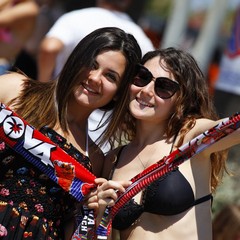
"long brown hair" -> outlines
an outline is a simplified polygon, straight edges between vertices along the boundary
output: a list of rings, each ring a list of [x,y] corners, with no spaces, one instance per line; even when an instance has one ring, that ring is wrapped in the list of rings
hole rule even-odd
[[[116,94],[117,98],[116,101],[112,100],[107,106],[104,106],[100,109],[105,110],[113,109],[106,122],[102,123],[101,127],[108,123],[108,126],[98,145],[103,145],[107,140],[113,146],[115,140],[120,132],[116,129],[119,129],[127,111],[129,86],[130,82],[134,74],[136,64],[140,62],[141,58],[141,50],[137,42],[133,36],[124,32],[123,30],[114,27],[100,28],[91,33],[82,40],[76,47],[68,59],[67,63],[65,65],[59,78],[56,93],[56,99],[58,103],[58,107],[60,124],[65,132],[67,129],[67,122],[65,117],[66,115],[68,99],[74,87],[80,80],[79,76],[85,69],[90,67],[97,55],[104,51],[111,50],[120,51],[125,56],[126,62],[125,72],[122,78]],[[79,71],[80,68],[83,71]]]
[[[13,100],[14,109],[36,128],[46,125],[53,127],[58,123],[63,131],[68,133],[67,115],[67,108],[69,99],[72,95],[74,87],[82,81],[82,76],[87,70],[91,68],[97,55],[105,51],[113,50],[114,51],[119,51],[125,56],[126,62],[125,70],[116,94],[116,100],[113,100],[101,109],[106,110],[112,109],[112,112],[106,121],[100,125],[109,124],[103,135],[99,144],[102,145],[108,140],[112,146],[120,133],[119,129],[127,113],[127,109],[129,100],[129,89],[130,79],[132,79],[135,71],[135,65],[141,61],[141,50],[135,38],[131,35],[116,27],[108,27],[95,30],[82,39],[72,52],[62,70],[58,79],[48,83],[44,83],[28,79],[24,84],[24,89],[19,98]]]
[[[26,76],[23,83],[23,89],[19,96],[11,101],[9,105],[13,106],[13,110],[14,110],[22,117],[26,120],[33,126],[39,130],[42,126],[48,126],[52,128],[56,125],[57,121],[57,113],[55,105],[54,96],[56,82],[54,81],[47,82],[45,83],[30,79]]]
[[[159,63],[165,70],[170,72],[178,82],[180,87],[180,92],[175,104],[175,111],[169,119],[166,131],[167,138],[169,139],[179,134],[180,139],[176,145],[176,147],[180,147],[183,143],[184,138],[186,133],[190,131],[194,126],[196,122],[196,119],[202,118],[206,118],[214,120],[218,119],[213,102],[209,94],[206,80],[196,61],[189,53],[175,48],[167,48],[165,49],[160,49],[149,52],[143,56],[141,63],[143,64],[149,60],[157,56],[160,58]],[[211,180],[212,190],[215,190],[222,177],[225,169],[226,151],[211,154],[212,172]],[[131,129],[131,138],[135,137],[135,124],[133,119],[129,118],[128,124],[128,129]],[[163,60],[166,66],[162,64]]]

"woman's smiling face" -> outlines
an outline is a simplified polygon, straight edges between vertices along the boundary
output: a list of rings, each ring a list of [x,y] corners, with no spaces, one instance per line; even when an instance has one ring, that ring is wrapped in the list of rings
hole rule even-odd
[[[126,66],[126,60],[123,54],[119,51],[114,51],[106,51],[99,54],[96,58],[91,69],[88,73],[86,78],[82,82],[81,84],[77,86],[74,90],[74,96],[79,105],[86,106],[93,108],[99,108],[105,105],[111,101],[115,96],[118,89],[119,84],[122,79]]]
[[[152,121],[156,122],[168,119],[171,114],[173,113],[175,100],[177,96],[176,92],[172,97],[167,99],[163,99],[156,94],[154,89],[155,79],[159,77],[165,77],[171,80],[176,81],[171,73],[161,66],[164,62],[159,63],[160,57],[154,57],[146,62],[144,65],[153,75],[153,81],[151,81],[145,86],[141,87],[131,84],[130,91],[131,92],[130,105],[129,105],[131,113],[134,117],[138,119]]]

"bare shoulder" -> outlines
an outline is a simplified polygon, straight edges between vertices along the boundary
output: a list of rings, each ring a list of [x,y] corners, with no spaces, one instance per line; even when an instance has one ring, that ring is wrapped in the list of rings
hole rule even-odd
[[[211,128],[215,126],[220,121],[214,121],[210,119],[204,118],[199,118],[201,119],[196,119],[196,122],[193,128],[186,134],[185,138],[185,142],[190,140],[202,133]]]
[[[224,150],[225,150],[240,143],[240,136],[239,134],[240,130],[237,130],[230,134],[227,134],[225,137],[220,139],[221,140],[216,141],[207,147],[202,153],[198,154],[199,158],[204,158],[209,159],[210,154],[214,152],[218,152]],[[220,119],[216,121],[215,121],[208,119],[197,119],[195,126],[185,135],[184,143],[188,142],[199,135],[216,126],[224,120],[225,119]]]
[[[199,118],[201,119],[197,119],[196,122],[195,131],[200,134],[200,133],[205,131],[213,127],[219,123],[221,121],[216,121],[209,119],[203,118]]]
[[[205,153],[211,154],[211,153],[220,151],[225,150],[240,143],[240,136],[239,134],[240,130],[239,128],[230,134],[226,134],[225,137],[216,142],[206,149]],[[201,132],[200,133],[208,130],[209,129],[214,127],[226,120],[227,118],[223,119],[220,119],[216,121],[208,120],[210,119],[205,119],[197,121],[196,128],[197,128],[197,132]],[[226,133],[229,132],[225,130]]]
[[[24,75],[19,73],[9,73],[0,76],[0,101],[5,104],[6,104],[14,98],[18,97],[20,92],[23,88],[23,80],[28,78]]]

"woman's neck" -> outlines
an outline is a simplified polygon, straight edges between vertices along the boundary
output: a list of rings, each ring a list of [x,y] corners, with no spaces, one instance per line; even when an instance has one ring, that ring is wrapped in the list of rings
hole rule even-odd
[[[69,142],[81,152],[86,155],[87,155],[88,149],[88,127],[87,122],[84,124],[80,124],[73,122],[69,123],[68,124],[68,129],[69,129],[67,137],[66,137],[68,141]]]
[[[89,117],[93,110],[88,107],[84,106],[80,106],[73,98],[72,100],[70,100],[67,106],[67,120],[68,124],[72,124],[78,126],[79,128],[86,129],[87,122]]]
[[[88,118],[92,111],[88,108],[83,106],[79,106],[74,100],[75,99],[72,99],[68,101],[66,117],[67,128],[67,132],[63,129],[62,128],[59,123],[57,124],[55,129],[56,129],[58,133],[64,136],[68,142],[72,144],[75,147],[81,152],[85,154],[86,154],[87,150],[88,127]]]
[[[166,125],[164,124],[157,124],[147,123],[139,121],[138,123],[137,121],[137,126],[136,136],[134,140],[132,140],[140,145],[145,146],[143,145],[148,145],[161,140],[166,139]]]

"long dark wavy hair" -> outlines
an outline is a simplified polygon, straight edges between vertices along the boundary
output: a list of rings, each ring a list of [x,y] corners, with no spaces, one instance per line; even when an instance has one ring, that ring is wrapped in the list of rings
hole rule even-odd
[[[180,147],[183,143],[184,137],[187,132],[194,127],[197,118],[206,118],[214,120],[218,119],[213,102],[209,94],[208,86],[206,80],[195,59],[188,52],[170,47],[172,48],[160,49],[149,52],[144,55],[141,61],[142,64],[155,57],[159,57],[159,65],[167,71],[173,74],[175,80],[179,83],[180,89],[178,98],[176,100],[175,107],[175,111],[169,118],[168,125],[166,129],[166,133],[168,140],[179,133],[180,138],[175,147]],[[215,190],[223,175],[224,170],[226,170],[225,164],[226,156],[226,151],[211,154],[212,172],[212,177],[211,179],[212,189]],[[135,120],[130,117],[126,124],[126,129],[128,129],[129,138],[127,139],[130,141],[134,138],[136,133]],[[162,65],[162,60],[166,64]]]
[[[101,139],[100,144],[104,144],[105,140],[110,141],[112,147],[119,134],[119,128],[128,113],[127,109],[129,100],[129,89],[130,79],[132,79],[135,71],[135,65],[141,61],[141,50],[136,40],[133,36],[118,28],[114,27],[107,27],[95,30],[82,39],[74,49],[68,59],[62,70],[58,79],[45,83],[33,80],[27,78],[24,84],[24,88],[20,96],[11,102],[17,112],[36,128],[40,128],[46,125],[54,128],[57,123],[66,134],[68,132],[67,113],[67,108],[69,100],[72,95],[74,87],[82,81],[82,77],[85,72],[90,69],[96,57],[102,52],[110,50],[119,51],[125,56],[126,62],[125,70],[117,91],[117,99],[102,107],[102,109],[107,110],[112,109],[112,113],[105,122],[101,124],[104,125],[108,122],[108,126]]]

